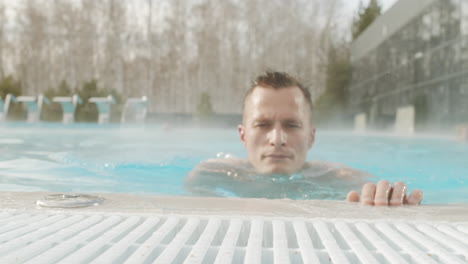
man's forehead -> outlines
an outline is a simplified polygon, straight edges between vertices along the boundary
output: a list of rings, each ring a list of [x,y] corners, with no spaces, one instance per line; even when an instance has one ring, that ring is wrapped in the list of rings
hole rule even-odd
[[[307,103],[299,88],[295,87],[276,88],[269,87],[267,88],[258,86],[260,87],[256,87],[247,99],[245,103],[244,115],[242,116],[245,118],[257,120],[258,119],[263,119],[278,118],[277,114],[281,114],[281,118],[290,119],[300,119],[304,115],[308,115],[308,110]]]
[[[302,93],[298,87],[294,86],[290,87],[278,88],[257,86],[247,98],[246,100],[246,104],[254,104],[252,105],[258,104],[262,102],[268,102],[274,100],[274,103],[283,104],[294,103],[299,105],[305,101],[305,99]]]
[[[289,123],[290,122],[297,122],[301,123],[303,122],[303,118],[301,118],[301,116],[298,112],[294,113],[287,113],[287,115],[277,115],[270,113],[264,113],[258,112],[255,114],[251,115],[251,118],[249,118],[249,122],[254,122],[252,123],[259,122],[268,122],[277,121]]]

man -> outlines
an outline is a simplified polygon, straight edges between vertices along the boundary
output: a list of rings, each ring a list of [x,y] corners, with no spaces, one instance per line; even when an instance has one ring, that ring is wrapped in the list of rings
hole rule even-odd
[[[244,99],[242,124],[238,128],[240,139],[248,153],[248,160],[235,158],[211,159],[200,164],[186,177],[186,183],[190,190],[213,195],[218,188],[228,192],[242,193],[246,196],[252,196],[266,190],[280,192],[283,185],[294,191],[303,191],[305,182],[314,183],[311,188],[316,188],[321,191],[321,196],[314,198],[329,198],[330,190],[334,188],[354,188],[363,186],[360,195],[355,190],[348,193],[346,200],[371,205],[386,205],[419,204],[423,198],[421,190],[415,190],[407,198],[405,184],[396,181],[393,186],[387,181],[379,181],[377,185],[365,182],[370,175],[338,164],[321,162],[306,162],[306,154],[315,141],[315,129],[312,122],[312,104],[309,91],[294,78],[285,73],[277,72],[266,72],[256,78]],[[288,185],[277,184],[278,181],[288,182]],[[323,192],[323,187],[328,187],[327,191]],[[299,181],[290,180],[299,177]],[[209,187],[204,189],[199,186]],[[271,179],[276,182],[267,181]]]

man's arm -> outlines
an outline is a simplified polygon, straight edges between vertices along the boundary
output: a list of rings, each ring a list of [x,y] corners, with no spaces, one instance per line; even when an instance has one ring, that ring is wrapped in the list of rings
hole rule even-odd
[[[365,183],[370,179],[375,178],[375,176],[366,172],[356,169],[347,166],[339,163],[318,161],[308,162],[307,163],[302,173],[305,178],[317,178],[315,179],[326,181],[331,183],[337,181],[347,185],[357,185],[361,186]]]
[[[411,205],[417,205],[421,203],[423,196],[422,191],[417,189],[412,191],[409,196],[406,195],[407,191],[406,185],[402,182],[395,182],[393,185],[389,182],[385,180],[381,180],[376,184],[368,182],[370,178],[375,178],[375,176],[365,172],[336,163],[324,162],[308,162],[309,170],[315,171],[315,177],[318,177],[325,181],[332,182],[338,180],[336,183],[354,188],[361,188],[362,185],[361,196],[358,192],[354,191],[349,192],[346,200],[350,202],[360,202],[367,205],[385,206],[390,205],[390,206]]]

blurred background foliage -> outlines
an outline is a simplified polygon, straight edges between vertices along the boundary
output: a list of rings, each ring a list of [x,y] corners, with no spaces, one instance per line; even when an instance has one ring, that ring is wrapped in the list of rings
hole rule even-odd
[[[316,109],[315,117],[320,126],[327,126],[346,119],[345,111],[347,102],[346,88],[350,78],[350,43],[381,14],[381,6],[377,0],[370,0],[367,5],[361,5],[346,33],[339,30],[340,0],[254,1],[218,1],[214,0],[184,1],[159,1],[153,0],[128,2],[109,0],[78,0],[74,3],[64,0],[45,2],[38,0],[18,0],[15,17],[6,16],[7,1],[0,0],[0,54],[0,95],[3,99],[8,92],[16,96],[45,94],[51,102],[53,97],[77,94],[82,98],[83,104],[77,107],[75,120],[79,122],[97,122],[97,105],[88,102],[89,97],[114,96],[116,104],[112,106],[111,121],[119,121],[123,102],[128,97],[148,96],[150,103],[149,111],[155,113],[188,113],[201,120],[219,113],[235,113],[241,110],[243,95],[252,77],[267,68],[289,72],[298,77],[310,88]],[[42,120],[57,122],[61,120],[62,112],[60,105],[52,102],[44,107]],[[25,119],[25,111],[21,105],[13,105],[8,118]],[[169,7],[164,16],[159,13],[165,4]],[[255,10],[262,9],[261,17]]]
[[[83,101],[83,104],[79,104],[76,109],[75,116],[76,121],[81,122],[97,122],[98,118],[98,113],[96,104],[88,102],[90,97],[106,97],[110,95],[114,97],[116,103],[111,106],[111,122],[119,122],[122,110],[123,99],[121,94],[114,89],[111,89],[99,87],[97,80],[93,79],[82,84],[82,86],[77,89],[72,89],[67,81],[63,80],[55,87],[50,87],[43,93],[49,100],[51,104],[44,104],[40,120],[52,122],[60,122],[62,119],[63,112],[60,104],[52,101],[54,97],[63,96],[67,97],[76,94],[80,96]],[[21,82],[12,76],[7,76],[7,77],[0,79],[0,98],[4,101],[7,94],[11,94],[16,97],[23,95],[21,87]],[[13,120],[26,120],[26,108],[21,104],[11,103],[8,115],[8,119]]]
[[[325,83],[325,90],[318,98],[315,102],[315,122],[322,127],[336,127],[338,126],[351,127],[353,120],[345,113],[348,100],[347,88],[348,88],[351,76],[350,50],[351,42],[343,39],[336,39],[329,42],[325,71],[326,76]],[[351,30],[353,41],[381,14],[381,6],[377,0],[370,0],[367,6],[361,4],[357,14],[353,20]]]
[[[22,87],[20,81],[15,79],[12,75],[8,75],[0,80],[0,97],[4,102],[7,95],[11,94],[16,97],[22,95]],[[26,118],[26,112],[21,105],[15,104],[14,103],[10,105],[8,117],[13,120],[21,120]]]

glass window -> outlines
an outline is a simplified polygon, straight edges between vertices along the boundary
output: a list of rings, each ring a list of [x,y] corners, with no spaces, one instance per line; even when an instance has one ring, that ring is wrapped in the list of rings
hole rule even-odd
[[[465,36],[468,36],[468,1],[463,0],[463,1],[460,2],[460,26],[461,34]]]
[[[450,7],[450,11],[448,21],[448,39],[451,40],[457,38],[460,34],[460,30],[461,22],[460,24],[461,15],[460,4],[460,0],[451,0],[448,6],[449,9]]]
[[[432,7],[431,14],[432,19],[431,38],[431,46],[432,48],[437,47],[440,43],[442,39],[441,20],[441,12],[438,5],[436,5]]]
[[[427,12],[422,16],[421,29],[421,36],[423,40],[429,42],[431,38],[432,30],[432,17],[431,12]]]

